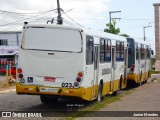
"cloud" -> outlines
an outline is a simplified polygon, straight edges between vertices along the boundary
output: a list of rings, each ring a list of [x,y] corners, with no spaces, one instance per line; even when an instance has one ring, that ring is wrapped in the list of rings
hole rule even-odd
[[[70,9],[72,9],[71,11],[66,13],[69,16],[76,21],[84,25],[88,25],[93,23],[103,18],[103,16],[108,10],[108,5],[110,1],[111,0],[60,0],[60,4],[64,11],[66,11]],[[0,0],[1,10],[11,11],[20,12],[35,12],[44,11],[57,8],[57,0]],[[48,17],[46,18],[52,17],[56,17],[57,15],[56,13],[52,12],[52,13],[40,16],[37,17],[41,17]],[[19,20],[20,18],[17,17],[17,19],[12,17],[13,16],[7,16],[10,18],[5,17],[7,22],[7,20],[9,20],[8,23],[10,20],[15,21]],[[70,20],[69,18],[64,15],[63,14],[64,19]],[[4,14],[2,15],[0,15],[0,19],[4,18]],[[0,23],[1,26],[4,23]]]

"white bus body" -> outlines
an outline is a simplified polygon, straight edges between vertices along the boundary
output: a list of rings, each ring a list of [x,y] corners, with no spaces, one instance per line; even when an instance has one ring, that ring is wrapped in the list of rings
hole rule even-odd
[[[121,88],[125,88],[127,80],[127,54],[128,56],[127,42],[126,38],[111,34],[107,33],[88,30],[80,28],[64,26],[56,25],[25,25],[23,30],[22,37],[22,44],[20,50],[19,64],[18,75],[18,81],[16,87],[17,94],[36,94],[45,97],[45,95],[51,95],[57,97],[69,96],[74,97],[78,97],[90,101],[97,98],[100,100],[102,96],[111,93],[115,93]],[[116,43],[117,45],[117,51],[116,48]]]
[[[131,38],[127,38],[128,44],[129,44],[128,61],[128,74],[127,78],[129,82],[130,81],[140,84],[146,80],[150,77],[151,63],[150,64],[151,52],[151,47],[148,43],[144,41]]]

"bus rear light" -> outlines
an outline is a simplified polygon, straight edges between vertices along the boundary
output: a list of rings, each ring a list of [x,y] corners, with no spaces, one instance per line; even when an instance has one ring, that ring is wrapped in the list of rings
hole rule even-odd
[[[83,77],[83,73],[81,72],[79,72],[78,75],[78,77],[81,77],[79,78]]]
[[[131,66],[131,71],[134,71],[135,65],[133,63]]]
[[[22,73],[22,69],[20,67],[17,71],[19,74]]]
[[[29,90],[29,88],[24,88],[24,90]]]
[[[20,79],[23,78],[23,74],[19,74],[18,76]]]
[[[132,63],[131,68],[135,68],[135,65],[133,64]]]
[[[69,91],[69,93],[73,93],[73,91]]]
[[[77,82],[81,82],[81,78],[78,77],[76,80]]]

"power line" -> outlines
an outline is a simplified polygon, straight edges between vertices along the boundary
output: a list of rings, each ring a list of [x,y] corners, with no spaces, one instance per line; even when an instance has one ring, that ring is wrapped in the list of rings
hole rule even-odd
[[[53,9],[51,10],[45,11],[33,13],[24,13],[14,12],[10,11],[0,10],[0,12],[12,14],[21,14],[19,15],[23,14],[21,15],[28,14],[37,14],[46,12],[56,10],[58,9]]]
[[[123,18],[123,20],[127,20],[136,21],[143,20],[141,21],[147,20],[145,21],[155,20],[153,19],[136,19],[132,18],[134,19]]]
[[[47,11],[44,12],[41,12],[40,14],[30,17],[26,18],[13,22],[8,23],[1,25],[0,26],[0,27],[10,25],[12,25],[20,22],[23,21],[36,17],[46,14],[50,12],[55,11],[55,9]]]
[[[85,28],[85,27],[74,20],[70,17],[63,11],[62,11],[69,19],[78,25],[84,28]]]
[[[64,22],[69,25],[71,26],[75,26],[76,25],[66,19],[64,19]]]

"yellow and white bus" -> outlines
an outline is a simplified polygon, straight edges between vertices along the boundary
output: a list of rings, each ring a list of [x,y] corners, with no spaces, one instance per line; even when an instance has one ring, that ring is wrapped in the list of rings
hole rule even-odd
[[[82,28],[65,26],[57,25],[33,25],[25,24],[23,28],[22,37],[22,44],[20,49],[19,58],[18,81],[16,85],[16,90],[17,94],[40,95],[40,98],[43,103],[46,103],[52,99],[52,101],[57,101],[61,97],[77,97],[89,101],[96,99],[101,102],[101,98],[107,94],[117,94],[119,90],[126,87],[127,77],[127,68],[128,52],[127,39],[123,37],[111,34],[98,31],[94,31],[88,30]]]
[[[147,42],[140,40],[139,40],[132,38],[127,38],[128,44],[129,45],[128,52],[128,74],[127,79],[129,84],[141,85],[142,82],[147,82],[147,80],[150,76],[151,64],[150,62],[151,58],[151,47]]]

